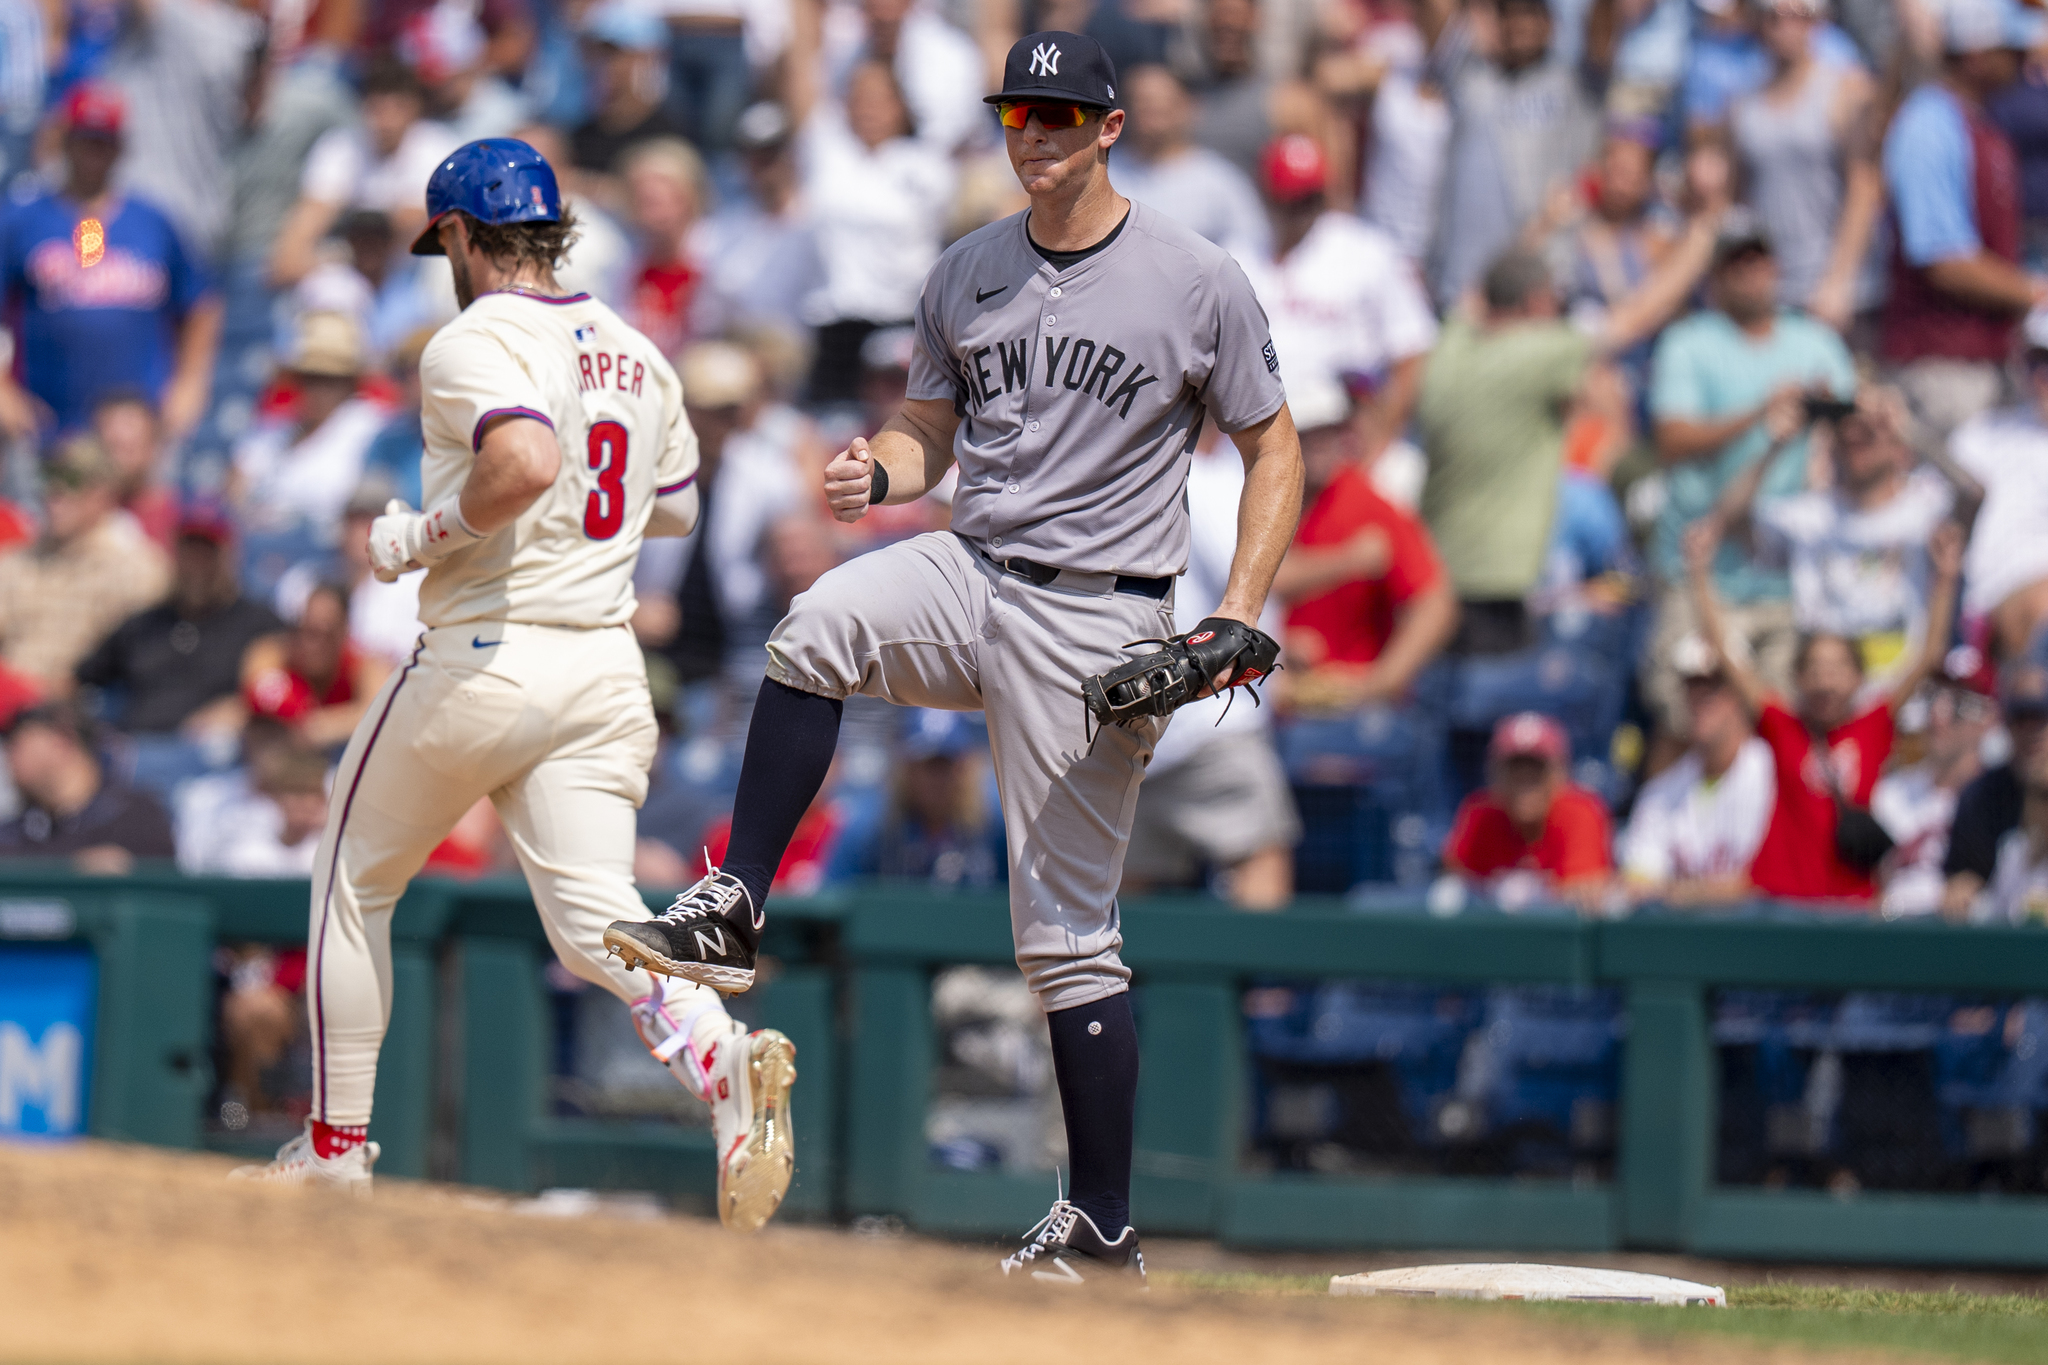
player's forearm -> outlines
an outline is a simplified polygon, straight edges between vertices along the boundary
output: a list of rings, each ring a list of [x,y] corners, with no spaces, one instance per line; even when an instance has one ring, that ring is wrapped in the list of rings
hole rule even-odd
[[[1284,404],[1270,419],[1232,435],[1246,464],[1246,478],[1239,505],[1237,545],[1223,598],[1216,613],[1255,626],[1280,564],[1295,533],[1300,515],[1304,476],[1299,440],[1288,408]]]
[[[459,498],[462,519],[478,536],[486,536],[511,523],[554,484],[562,463],[554,432],[547,424],[527,418],[507,417],[495,421],[487,429]]]
[[[907,403],[869,442],[870,454],[887,469],[888,488],[883,503],[915,502],[939,482],[953,462],[953,426],[936,422],[925,406]],[[950,405],[941,405],[950,417]]]
[[[693,531],[700,513],[700,499],[696,486],[692,484],[682,490],[657,497],[654,503],[645,536],[657,538],[678,538],[687,536]]]

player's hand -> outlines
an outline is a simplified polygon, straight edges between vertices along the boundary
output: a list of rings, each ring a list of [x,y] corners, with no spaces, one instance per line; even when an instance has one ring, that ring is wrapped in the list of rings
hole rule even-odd
[[[421,520],[420,514],[412,511],[402,499],[393,498],[388,502],[384,514],[374,519],[369,530],[368,547],[373,576],[380,582],[395,582],[402,574],[424,567],[412,557],[409,546],[415,538],[413,524]]]
[[[856,437],[847,449],[836,456],[825,468],[825,490],[828,503],[835,518],[844,523],[858,522],[868,510],[872,478],[873,457],[866,439]]]

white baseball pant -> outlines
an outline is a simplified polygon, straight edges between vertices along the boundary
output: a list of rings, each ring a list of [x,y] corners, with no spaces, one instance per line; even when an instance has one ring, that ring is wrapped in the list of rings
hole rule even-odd
[[[628,628],[575,629],[486,621],[430,630],[371,704],[337,771],[312,883],[307,994],[313,1044],[313,1117],[334,1125],[364,1125],[370,1121],[377,1056],[392,1008],[390,929],[395,903],[431,853],[478,798],[491,798],[525,873],[549,941],[568,970],[628,1002],[650,1048],[698,1095],[703,1087],[691,1040],[713,1024],[721,1036],[730,1027],[717,992],[679,979],[629,975],[601,944],[610,922],[649,918],[632,880],[637,810],[645,798],[657,735],[642,658]]]

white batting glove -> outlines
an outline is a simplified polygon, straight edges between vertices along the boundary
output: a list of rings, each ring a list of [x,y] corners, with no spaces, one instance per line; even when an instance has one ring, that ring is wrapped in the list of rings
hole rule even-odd
[[[381,582],[395,582],[402,574],[434,565],[460,549],[484,538],[468,526],[461,516],[458,497],[449,499],[425,513],[411,511],[401,499],[390,500],[384,514],[371,522],[368,547],[373,574]]]

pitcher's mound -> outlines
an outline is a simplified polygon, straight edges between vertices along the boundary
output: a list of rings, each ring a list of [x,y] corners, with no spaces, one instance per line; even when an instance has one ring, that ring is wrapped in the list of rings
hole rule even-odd
[[[1410,1267],[1331,1278],[1330,1294],[1340,1296],[1377,1296],[1641,1303],[1645,1304],[1727,1306],[1723,1288],[1646,1273],[1581,1267],[1507,1263],[1482,1263]]]

